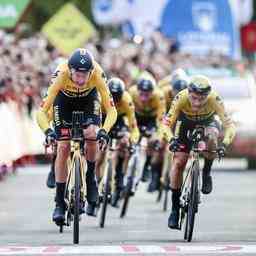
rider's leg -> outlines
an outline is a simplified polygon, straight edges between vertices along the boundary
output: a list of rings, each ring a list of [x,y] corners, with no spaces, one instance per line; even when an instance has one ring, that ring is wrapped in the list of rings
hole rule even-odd
[[[183,171],[185,168],[189,155],[188,153],[184,152],[178,152],[174,153],[172,165],[170,173],[170,185],[172,193],[172,210],[168,220],[168,226],[171,228],[177,229],[178,228],[179,218],[179,211],[180,207],[179,203],[180,203],[181,188],[183,180]]]
[[[64,195],[66,183],[67,175],[67,165],[66,163],[70,153],[70,142],[68,141],[58,141],[57,144],[57,154],[55,162],[56,187],[56,207],[53,214],[53,220],[57,222],[58,221],[63,221],[65,218],[65,208]]]
[[[54,188],[56,187],[55,172],[55,166],[56,156],[56,152],[54,152],[52,156],[50,168],[50,172],[48,173],[47,180],[46,184],[48,188]]]
[[[162,144],[160,147],[160,149],[153,149],[152,159],[151,164],[151,171],[152,177],[151,175],[151,180],[148,187],[148,192],[153,192],[159,189],[160,185],[160,181],[162,169],[163,164],[164,152],[164,148]]]
[[[98,151],[97,154],[96,161],[95,172],[96,170],[96,175],[98,183],[99,184],[104,174],[103,171],[105,155],[106,152],[104,151]]]
[[[98,126],[94,125],[90,125],[87,129],[84,130],[84,135],[86,139],[85,148],[85,152],[87,164],[86,180],[87,190],[87,199],[88,205],[86,211],[87,215],[96,216],[95,209],[98,198],[98,189],[95,172],[95,167],[96,157],[98,145],[96,139],[96,131],[98,130]]]
[[[118,205],[118,201],[120,198],[120,196],[124,186],[123,181],[125,169],[125,164],[127,157],[127,148],[129,144],[129,140],[128,136],[124,136],[120,141],[118,145],[118,146],[120,149],[120,151],[118,151],[116,157],[115,176],[115,184],[113,196],[111,202],[112,206],[117,207]]]
[[[144,164],[142,176],[141,180],[142,182],[146,182],[148,179],[149,173],[151,166],[150,167],[151,163],[152,155],[149,153],[147,153],[146,158],[145,164]]]
[[[202,179],[202,193],[207,194],[211,193],[212,189],[212,185],[211,168],[216,155],[215,153],[209,153],[211,152],[207,153],[204,153],[204,163]],[[217,149],[217,145],[219,134],[219,130],[215,127],[206,127],[205,130],[205,134],[207,139],[206,144],[207,142],[207,150],[211,151],[215,151]]]

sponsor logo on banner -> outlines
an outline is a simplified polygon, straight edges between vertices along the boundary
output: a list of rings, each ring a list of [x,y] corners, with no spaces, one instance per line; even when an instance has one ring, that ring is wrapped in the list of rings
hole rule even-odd
[[[194,26],[198,28],[200,30],[206,32],[211,32],[215,29],[217,21],[217,11],[216,7],[213,3],[207,2],[195,2],[192,7],[192,18]]]
[[[18,0],[20,1],[14,0],[1,0],[0,3],[0,28],[10,28],[15,27],[15,26],[17,22],[20,18],[24,12],[26,8],[27,8],[30,1],[31,0]]]
[[[228,1],[222,0],[214,1],[216,0],[193,0],[189,1],[185,0],[176,1],[170,0],[163,11],[161,26],[161,30],[167,37],[176,38],[180,46],[181,51],[194,54],[205,55],[211,53],[216,53],[235,58],[240,58],[240,44],[238,30],[234,22],[234,18]]]
[[[67,55],[77,48],[82,47],[87,40],[93,36],[96,32],[93,26],[85,16],[71,3],[67,3],[43,26],[42,31],[43,33],[54,46],[59,49],[60,52]]]

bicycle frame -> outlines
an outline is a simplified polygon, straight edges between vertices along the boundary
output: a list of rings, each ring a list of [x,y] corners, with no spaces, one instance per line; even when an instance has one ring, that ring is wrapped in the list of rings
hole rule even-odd
[[[76,111],[72,113],[72,127],[71,132],[72,134],[70,144],[71,142],[71,150],[70,155],[67,162],[68,170],[64,199],[67,206],[66,217],[66,225],[69,226],[72,220],[74,222],[73,231],[73,238],[74,244],[79,244],[79,228],[80,212],[81,202],[84,206],[85,202],[86,190],[85,173],[87,169],[86,164],[84,157],[84,147],[80,145],[84,143],[84,139],[82,125],[83,112]],[[63,224],[60,227],[60,232],[62,232]]]
[[[181,189],[181,194],[180,201],[181,209],[185,211],[181,211],[181,216],[179,225],[179,229],[181,230],[185,215],[185,214],[187,211],[189,200],[189,192],[190,186],[192,179],[193,171],[196,169],[192,168],[196,165],[200,166],[199,165],[199,152],[192,151],[191,158],[191,164],[188,169],[184,180]],[[199,187],[201,186],[201,179],[199,178],[198,181],[198,202],[200,202],[200,191]],[[200,173],[199,172],[199,176],[197,176],[200,177]]]
[[[182,193],[180,198],[181,214],[179,225],[180,230],[181,228],[186,214],[186,222],[184,235],[184,239],[190,242],[192,239],[193,231],[194,227],[195,215],[198,211],[198,204],[200,203],[201,193],[200,189],[201,185],[201,181],[200,176],[202,171],[201,171],[199,163],[200,154],[204,152],[212,153],[216,153],[216,151],[209,151],[204,148],[206,148],[204,132],[204,127],[196,127],[189,138],[192,142],[191,159],[191,163],[184,180],[181,189]],[[203,142],[203,148],[201,143],[201,142]]]
[[[68,212],[71,206],[72,198],[73,194],[68,192],[71,192],[75,185],[75,175],[74,171],[75,163],[75,159],[79,158],[80,166],[80,174],[81,180],[80,178],[81,183],[80,186],[81,198],[85,198],[86,196],[86,184],[85,180],[86,166],[86,162],[83,155],[81,153],[81,146],[80,148],[81,141],[73,140],[72,139],[71,144],[73,143],[70,156],[68,160],[68,173],[65,194],[65,201],[68,207]]]

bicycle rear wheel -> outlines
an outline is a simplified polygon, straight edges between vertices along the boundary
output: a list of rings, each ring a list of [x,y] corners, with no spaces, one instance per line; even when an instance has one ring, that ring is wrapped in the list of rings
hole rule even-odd
[[[198,197],[199,189],[198,191],[199,171],[199,164],[197,160],[193,165],[192,168],[191,173],[192,171],[191,177],[191,181],[189,195],[188,207],[186,217],[186,222],[185,226],[184,239],[189,242],[192,240],[193,232],[194,229],[195,215],[197,213],[198,205]]]
[[[100,227],[103,228],[105,224],[106,213],[107,211],[107,206],[109,202],[109,197],[111,193],[111,188],[112,170],[112,162],[113,161],[109,160],[107,171],[106,179],[105,180],[103,184],[103,201],[101,209],[100,220]]]
[[[74,244],[78,244],[79,242],[79,227],[80,209],[80,181],[80,170],[81,166],[80,165],[80,161],[78,157],[76,157],[75,160],[75,167],[74,165],[75,171],[75,178],[74,197],[74,211],[73,236],[73,242]]]

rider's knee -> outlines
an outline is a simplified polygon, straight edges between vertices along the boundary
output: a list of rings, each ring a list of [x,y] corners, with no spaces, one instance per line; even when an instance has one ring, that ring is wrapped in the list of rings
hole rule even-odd
[[[93,141],[95,141],[96,144],[96,140],[97,132],[96,134],[97,128],[95,125],[91,125],[86,129],[85,130],[84,134],[86,139]]]
[[[176,155],[173,160],[173,166],[176,170],[181,171],[185,168],[187,161],[187,157],[185,156],[180,155],[178,156]]]
[[[217,128],[213,127],[208,127],[206,130],[206,135],[208,142],[212,143],[216,143],[218,139],[219,135],[219,130]]]

